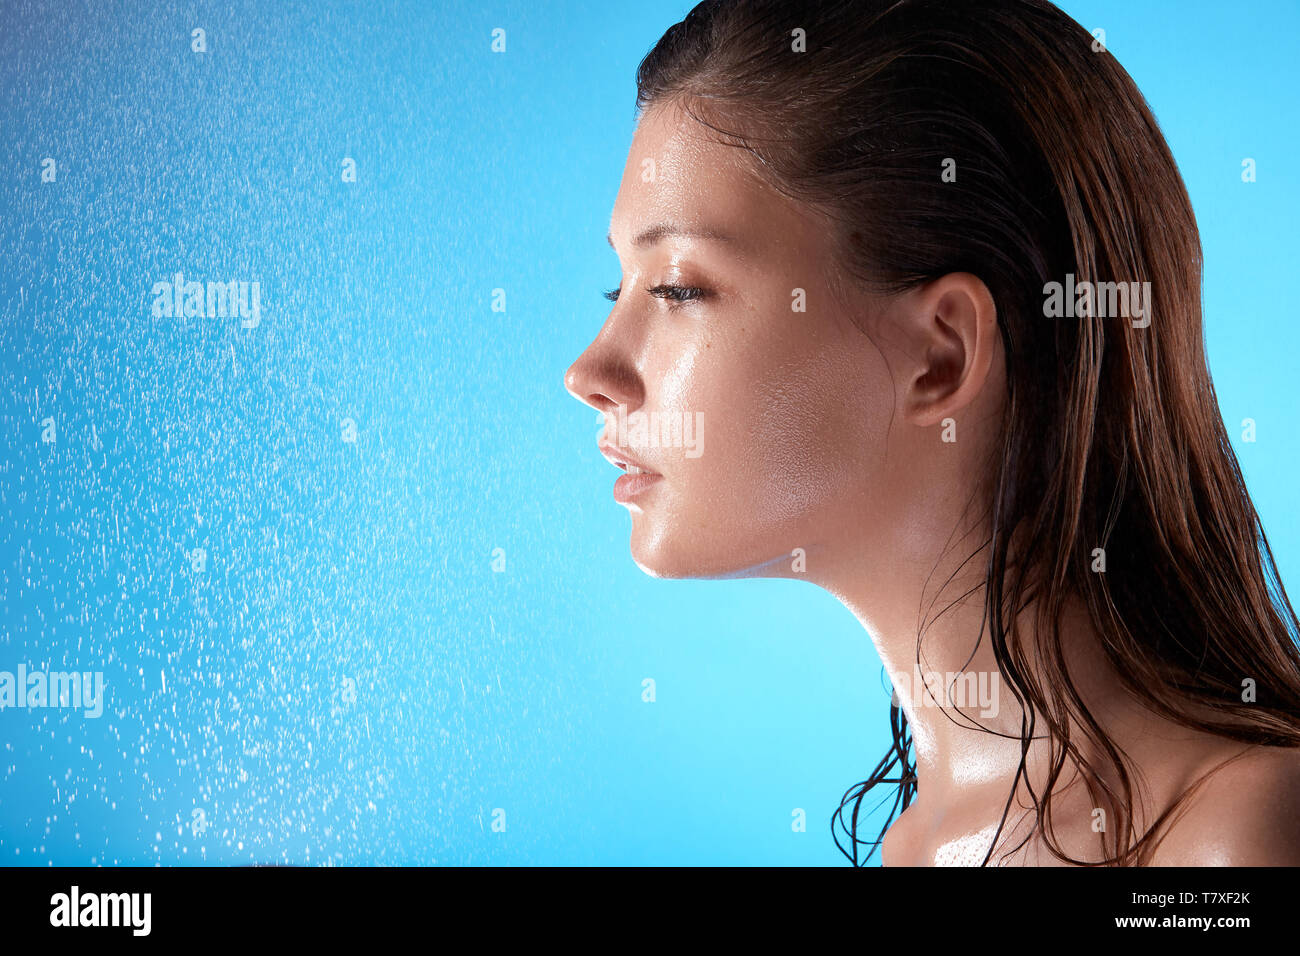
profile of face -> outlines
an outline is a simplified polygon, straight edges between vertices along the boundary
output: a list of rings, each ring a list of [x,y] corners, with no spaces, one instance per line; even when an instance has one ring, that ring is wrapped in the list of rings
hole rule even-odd
[[[656,577],[798,576],[858,554],[896,555],[930,517],[913,504],[927,487],[960,481],[966,455],[942,449],[937,427],[945,416],[969,405],[986,376],[996,344],[988,295],[975,277],[952,275],[914,292],[883,298],[839,275],[831,225],[811,208],[783,196],[759,178],[751,154],[724,143],[671,102],[645,111],[636,130],[612,214],[610,240],[620,260],[622,279],[615,305],[597,336],[567,371],[564,385],[575,397],[606,414],[601,450],[616,464],[648,473],[622,476],[614,492],[631,513],[631,556],[644,571]]]

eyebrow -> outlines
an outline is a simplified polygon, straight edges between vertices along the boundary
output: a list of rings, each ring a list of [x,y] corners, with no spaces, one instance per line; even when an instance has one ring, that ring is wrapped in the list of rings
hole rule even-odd
[[[738,238],[728,233],[707,227],[697,228],[681,226],[671,223],[661,223],[647,228],[634,238],[633,246],[639,248],[651,246],[665,238],[674,237],[696,238],[725,243],[736,243]],[[607,234],[607,241],[613,249],[612,234]]]

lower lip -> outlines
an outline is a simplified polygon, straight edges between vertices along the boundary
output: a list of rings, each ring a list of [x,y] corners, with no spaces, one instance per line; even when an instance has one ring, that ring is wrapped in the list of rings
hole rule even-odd
[[[661,480],[663,475],[647,473],[645,474],[624,474],[616,480],[613,490],[614,499],[620,503],[627,503]]]

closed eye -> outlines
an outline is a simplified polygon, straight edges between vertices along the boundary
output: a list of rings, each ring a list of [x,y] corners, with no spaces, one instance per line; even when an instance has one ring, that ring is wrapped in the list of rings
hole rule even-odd
[[[650,287],[645,290],[650,295],[676,303],[684,303],[690,301],[707,298],[710,294],[707,290],[697,287],[690,287],[668,284],[662,284]],[[603,293],[604,297],[616,303],[621,293],[621,287]]]

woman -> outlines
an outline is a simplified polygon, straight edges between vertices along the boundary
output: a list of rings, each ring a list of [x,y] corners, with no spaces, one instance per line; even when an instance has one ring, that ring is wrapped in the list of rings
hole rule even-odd
[[[894,687],[892,751],[836,813],[856,864],[861,843],[894,864],[1113,865],[1300,864],[1300,632],[1219,414],[1201,340],[1199,236],[1185,187],[1155,120],[1131,79],[1099,41],[1045,0],[705,1],[665,34],[637,71],[639,121],[610,226],[624,276],[606,324],[565,376],[568,391],[607,415],[601,450],[625,471],[614,492],[632,514],[632,557],[647,574],[669,578],[756,575],[808,579],[839,597],[871,634]],[[865,793],[888,783],[896,801],[878,841],[856,834]]]

